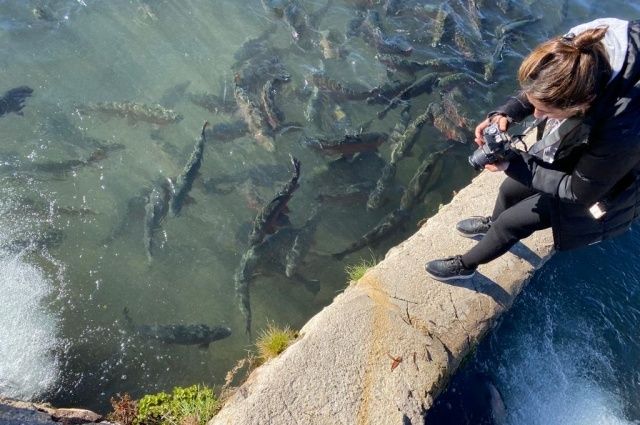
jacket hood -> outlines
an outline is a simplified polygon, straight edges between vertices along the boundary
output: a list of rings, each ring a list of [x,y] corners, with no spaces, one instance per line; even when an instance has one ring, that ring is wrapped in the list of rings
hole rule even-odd
[[[628,31],[629,21],[612,18],[601,18],[593,21],[576,26],[570,29],[568,34],[572,34],[577,35],[587,30],[606,25],[608,29],[603,40],[604,45],[607,53],[612,71],[610,82],[618,75],[623,67],[627,53],[628,47]]]

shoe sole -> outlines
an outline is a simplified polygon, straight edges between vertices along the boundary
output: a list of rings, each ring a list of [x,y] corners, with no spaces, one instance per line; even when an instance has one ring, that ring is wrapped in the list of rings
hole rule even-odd
[[[427,270],[425,269],[426,274],[430,277],[435,280],[445,282],[443,281],[458,280],[464,280],[472,278],[476,274],[476,270],[471,274],[467,275],[463,275],[448,277],[445,278],[434,275]]]
[[[482,233],[476,233],[472,234],[468,233],[465,233],[459,230],[457,230],[459,234],[460,235],[467,238],[473,238],[478,236],[482,236],[486,235],[486,232]]]

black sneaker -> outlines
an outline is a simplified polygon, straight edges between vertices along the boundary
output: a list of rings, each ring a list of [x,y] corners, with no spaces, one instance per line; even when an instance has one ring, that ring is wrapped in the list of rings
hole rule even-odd
[[[461,235],[465,237],[472,238],[472,237],[485,235],[491,226],[492,222],[490,217],[473,216],[473,217],[468,218],[461,221],[456,224],[456,228]]]
[[[456,256],[443,259],[429,261],[425,265],[425,269],[428,275],[434,279],[440,281],[445,281],[455,279],[467,279],[472,277],[475,274],[476,268],[467,268],[462,264],[461,255]]]

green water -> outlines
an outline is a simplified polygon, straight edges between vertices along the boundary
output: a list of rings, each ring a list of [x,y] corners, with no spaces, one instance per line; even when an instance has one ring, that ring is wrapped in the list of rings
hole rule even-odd
[[[252,338],[246,336],[232,277],[247,246],[248,227],[256,215],[255,197],[268,202],[288,179],[289,153],[302,160],[300,187],[289,204],[292,226],[302,227],[319,195],[347,183],[375,182],[391,150],[384,144],[377,155],[361,158],[352,164],[334,163],[300,143],[302,132],[293,130],[276,137],[276,152],[265,151],[249,134],[229,142],[208,139],[200,175],[190,194],[193,200],[178,217],[167,217],[157,238],[161,245],[149,263],[143,243],[143,216],[139,202],[156,181],[177,176],[187,161],[205,120],[212,125],[239,119],[225,113],[213,114],[189,101],[188,93],[208,93],[232,97],[235,55],[246,40],[270,31],[269,42],[292,78],[276,95],[287,122],[302,124],[306,135],[319,133],[305,118],[306,98],[300,95],[311,72],[321,70],[345,84],[372,87],[409,76],[392,74],[375,58],[376,51],[360,37],[344,38],[349,54],[342,60],[323,60],[317,45],[304,49],[292,39],[291,28],[257,1],[87,1],[38,2],[0,1],[0,65],[3,90],[26,84],[34,89],[21,116],[11,115],[0,118],[0,176],[2,183],[1,239],[9,245],[17,240],[36,241],[51,228],[63,236],[61,243],[3,252],[4,286],[16,289],[24,270],[37,269],[26,279],[41,289],[40,302],[26,311],[43,313],[32,320],[7,322],[26,331],[24,339],[15,339],[8,328],[1,336],[9,342],[6,359],[34,352],[25,362],[9,362],[0,371],[0,392],[12,396],[37,397],[104,410],[111,395],[128,391],[134,396],[194,383],[221,384],[227,371],[251,348],[252,340],[268,322],[299,328],[346,287],[345,265],[373,256],[380,259],[388,248],[410,235],[421,218],[432,214],[474,175],[466,160],[473,146],[459,144],[445,157],[442,174],[433,177],[433,186],[406,226],[370,250],[365,249],[340,261],[328,256],[355,241],[398,205],[401,193],[425,155],[450,144],[430,123],[425,126],[411,156],[401,162],[391,200],[381,210],[367,211],[365,198],[324,205],[313,251],[300,273],[320,283],[319,293],[313,293],[297,280],[286,279],[277,265],[261,269],[251,284]],[[496,47],[495,27],[527,15],[545,18],[517,33],[500,56],[493,79],[466,82],[459,87],[466,101],[461,110],[474,122],[515,89],[514,73],[520,60],[535,44],[580,22],[614,13],[617,18],[638,12],[637,7],[623,2],[571,2],[566,13],[554,2],[513,2],[508,9],[488,1],[480,12],[482,40],[474,52],[479,64],[487,61]],[[135,324],[201,323],[230,326],[233,335],[204,349],[144,341],[125,329],[122,310],[127,307]],[[459,58],[463,55],[448,41],[431,47],[433,20],[408,11],[434,3],[406,1],[404,14],[380,17],[389,34],[405,36],[414,45],[412,59]],[[185,117],[180,122],[161,126],[82,111],[87,104],[108,101],[131,101],[151,105],[161,102]],[[347,130],[353,132],[373,118],[368,131],[390,132],[399,118],[399,107],[382,120],[373,119],[384,106],[346,100],[340,106],[352,124]],[[99,162],[65,173],[51,173],[33,168],[46,161],[85,160],[96,150],[96,144],[124,145]],[[317,31],[332,29],[345,35],[348,23],[359,13],[351,2],[335,0],[320,21]],[[201,182],[225,175],[236,175],[225,193],[210,193]],[[412,101],[412,119],[441,94],[435,90]],[[29,367],[51,371],[46,379],[33,377],[33,382],[16,382]],[[56,339],[31,345],[28,334],[44,329]],[[451,2],[459,28],[469,27],[461,13],[467,2]],[[261,174],[259,183],[249,178],[249,171],[277,167],[277,175]],[[321,8],[325,2],[299,2],[309,14]],[[32,10],[39,8],[49,13],[39,20]]]

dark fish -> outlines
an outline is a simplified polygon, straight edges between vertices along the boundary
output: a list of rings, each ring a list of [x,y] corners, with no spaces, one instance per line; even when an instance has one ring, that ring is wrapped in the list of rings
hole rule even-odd
[[[450,146],[440,151],[431,154],[419,167],[409,183],[407,189],[404,193],[398,208],[387,215],[370,231],[365,234],[358,240],[345,249],[332,255],[337,259],[341,260],[347,255],[357,251],[367,246],[374,245],[400,227],[410,216],[413,208],[419,200],[423,197],[435,163],[438,158],[452,146]]]
[[[61,244],[65,236],[63,232],[59,229],[51,227],[48,227],[37,231],[35,234],[21,236],[9,241],[6,241],[0,244],[0,251],[17,252],[25,250],[38,250],[55,248]]]
[[[128,309],[124,308],[124,315],[127,326],[145,340],[155,340],[167,344],[190,345],[198,345],[200,348],[207,349],[211,343],[231,336],[231,328],[219,325],[211,327],[205,324],[196,324],[182,325],[178,324],[162,325],[135,325],[129,315]]]
[[[367,195],[373,188],[373,184],[370,180],[358,183],[337,185],[332,184],[326,189],[320,191],[316,197],[316,200],[323,203],[340,204],[347,204],[362,203],[366,201]]]
[[[185,81],[185,82],[177,84],[171,87],[164,92],[159,101],[159,104],[167,108],[173,108],[185,95],[187,89],[190,84],[190,81]]]
[[[365,37],[365,40],[374,47],[380,53],[386,53],[404,55],[409,55],[413,52],[413,47],[406,38],[400,35],[390,36],[385,33],[382,27],[378,11],[372,10],[368,10],[367,14],[361,25],[361,30]]]
[[[367,246],[374,245],[395,230],[409,218],[410,212],[400,209],[396,209],[387,215],[370,231],[365,234],[357,241],[353,243],[344,250],[332,255],[335,259],[342,260],[347,255],[357,251]]]
[[[160,228],[162,222],[166,216],[169,208],[169,202],[171,195],[171,190],[168,180],[154,186],[149,195],[145,206],[144,233],[143,239],[147,254],[148,260],[152,261],[154,245],[154,235]]]
[[[386,198],[386,194],[390,185],[393,181],[395,177],[397,169],[397,166],[395,162],[390,162],[385,165],[382,171],[380,178],[378,179],[374,188],[369,195],[367,202],[367,209],[373,210],[382,206]]]
[[[286,215],[288,209],[287,205],[293,194],[299,186],[298,182],[300,175],[300,161],[290,155],[291,160],[293,167],[293,173],[290,180],[274,198],[266,205],[262,209],[254,219],[253,228],[249,236],[249,245],[252,247],[261,243],[268,234],[274,233],[277,226],[284,223],[288,222],[288,218]]]
[[[258,260],[258,256],[256,252],[255,246],[251,246],[242,256],[240,264],[234,275],[234,282],[235,292],[239,302],[239,308],[245,319],[245,333],[249,336],[251,333],[252,316],[250,300],[250,285],[256,271],[256,267]]]
[[[319,43],[324,59],[337,59],[344,58],[347,54],[347,50],[344,46],[345,41],[343,36],[334,30],[324,30],[319,32],[321,37]]]
[[[390,69],[404,73],[409,75],[413,75],[417,72],[424,69],[428,69],[433,72],[436,71],[440,72],[449,70],[453,67],[451,63],[442,59],[431,59],[421,62],[387,54],[379,54],[375,56],[380,62],[384,64]]]
[[[320,221],[319,208],[316,207],[301,229],[297,233],[292,246],[286,256],[285,275],[289,278],[293,278],[296,274],[298,269],[305,259],[310,250],[313,243],[317,227]]]
[[[183,169],[181,173],[176,179],[173,189],[173,194],[170,205],[171,212],[175,216],[179,213],[190,190],[201,166],[206,139],[205,130],[209,122],[205,122],[202,128],[200,139],[196,143],[193,151],[189,160]]]
[[[237,110],[237,103],[229,96],[226,98],[216,95],[208,93],[192,93],[188,95],[190,101],[196,105],[199,106],[208,111],[215,114],[223,113],[232,114]]]
[[[440,77],[440,73],[432,72],[422,76],[410,85],[401,91],[389,101],[387,105],[382,111],[378,112],[377,116],[380,120],[385,117],[388,111],[394,108],[399,104],[406,100],[417,96],[424,93],[430,93],[432,89],[437,83]]]
[[[331,141],[319,139],[307,139],[303,142],[313,149],[329,155],[334,155],[339,154],[346,157],[350,157],[357,153],[376,151],[380,145],[388,139],[387,133],[374,133],[363,133],[351,135],[347,135],[342,139]]]
[[[34,90],[27,86],[21,86],[11,89],[4,93],[0,100],[0,116],[13,112],[18,115],[23,115],[22,109],[24,108],[26,99],[32,95],[33,91]]]
[[[452,10],[447,2],[443,2],[440,7],[436,16],[432,31],[432,42],[431,44],[434,48],[438,46],[447,32],[449,32],[451,27],[453,24],[453,18],[451,15]]]
[[[231,141],[243,136],[249,132],[249,128],[244,120],[237,120],[239,121],[228,122],[224,122],[213,125],[212,127],[205,130],[205,134],[207,138],[211,138],[215,140],[226,141]]]
[[[411,211],[415,205],[421,201],[428,190],[430,189],[434,174],[440,175],[433,172],[438,169],[438,164],[441,163],[440,158],[454,145],[449,145],[443,149],[432,153],[423,161],[414,174],[407,186],[400,201],[399,209],[406,211]]]

